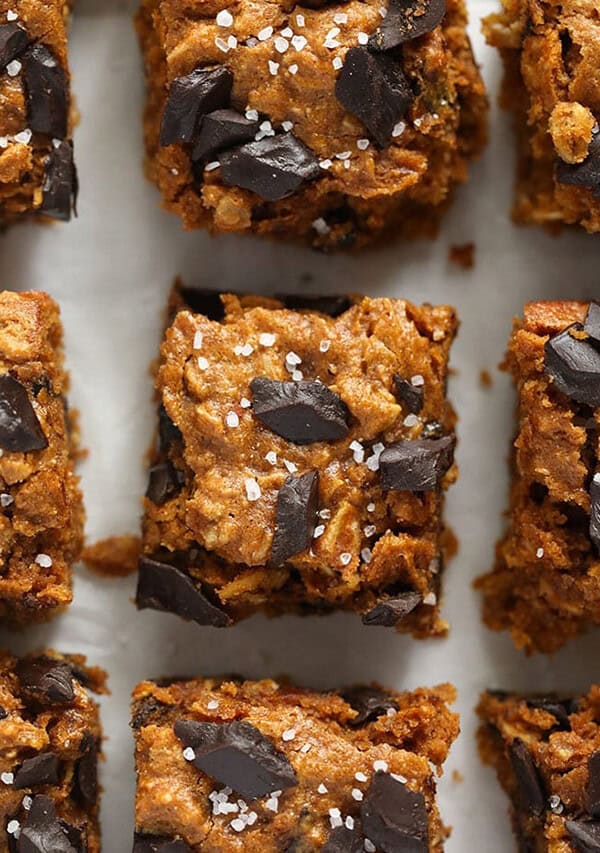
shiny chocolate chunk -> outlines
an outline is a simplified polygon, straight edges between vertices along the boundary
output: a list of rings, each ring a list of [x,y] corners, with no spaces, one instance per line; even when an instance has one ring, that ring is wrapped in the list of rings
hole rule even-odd
[[[584,334],[584,327],[579,323],[575,323],[559,334],[550,338],[545,345],[545,372],[552,377],[554,386],[572,400],[594,407],[600,406],[600,352]]]
[[[600,472],[596,472],[593,477],[590,486],[590,519],[589,532],[590,538],[596,548],[600,550]]]
[[[395,396],[406,408],[411,414],[418,414],[421,410],[423,406],[423,390],[422,386],[414,386],[411,381],[407,380],[396,374],[393,377]]]
[[[392,49],[406,42],[426,34],[436,28],[442,21],[446,12],[446,0],[391,0],[386,15],[378,29],[369,41],[369,47],[374,50],[385,51]]]
[[[94,805],[97,799],[98,787],[97,762],[98,758],[98,744],[91,732],[86,732],[82,740],[82,744],[80,750],[82,754],[77,762],[74,775],[75,789],[79,799],[85,804],[90,805]]]
[[[136,833],[134,837],[134,841],[132,853],[193,853],[192,849],[182,839],[170,838],[163,836],[153,836]]]
[[[534,709],[540,709],[554,716],[561,729],[570,730],[570,722],[569,717],[570,709],[569,704],[552,697],[536,697],[527,700],[527,706]]]
[[[423,793],[414,791],[388,773],[377,771],[372,779],[361,806],[362,825],[364,834],[377,848],[390,853],[429,853],[429,835],[427,809]]]
[[[359,687],[348,688],[340,693],[342,697],[357,713],[356,717],[349,723],[352,727],[357,728],[367,724],[384,715],[390,710],[397,710],[398,706],[395,700],[381,689],[374,687]]]
[[[72,671],[68,663],[43,657],[31,659],[21,659],[16,666],[16,673],[20,682],[21,689],[42,705],[65,704],[71,703],[75,697]]]
[[[30,788],[40,785],[56,785],[59,779],[59,768],[60,764],[58,756],[53,753],[43,753],[25,760],[15,774],[14,777],[13,787],[18,790],[26,788]]]
[[[593,136],[589,146],[587,158],[580,163],[569,164],[559,160],[556,169],[556,177],[558,182],[564,184],[578,186],[592,190],[595,197],[600,197],[600,132],[596,132]]]
[[[175,79],[170,86],[162,118],[160,133],[160,146],[193,142],[196,138],[202,117],[209,113],[228,106],[233,82],[233,75],[230,70],[224,67],[217,67],[212,69],[197,69],[187,75]]]
[[[259,122],[248,119],[242,114],[232,109],[223,109],[215,111],[204,116],[192,152],[192,160],[205,162],[211,159],[215,154],[253,140],[259,128]]]
[[[345,826],[340,826],[333,829],[330,833],[322,848],[322,853],[364,853],[364,838],[357,828],[350,829]]]
[[[600,302],[595,301],[591,301],[588,309],[584,323],[584,332],[595,342],[600,344]]]
[[[253,397],[253,411],[258,420],[278,435],[296,444],[302,445],[322,441],[335,441],[345,437],[349,431],[347,421],[349,414],[347,407],[341,398],[319,381],[281,381],[260,377],[253,379],[250,385]]]
[[[379,460],[381,479],[383,489],[414,492],[433,491],[438,489],[443,478],[453,463],[455,440],[454,436],[445,436],[438,439],[403,440],[389,446],[381,453]]]
[[[149,473],[149,481],[145,496],[155,504],[160,505],[164,504],[172,497],[179,493],[185,481],[184,475],[170,462],[158,464],[152,467]]]
[[[72,212],[76,207],[78,188],[78,178],[73,156],[73,144],[69,141],[54,140],[50,154],[46,158],[44,167],[43,198],[38,212],[57,220],[70,221]]]
[[[310,471],[300,476],[290,475],[278,492],[277,501],[275,529],[271,554],[271,565],[281,566],[291,557],[309,549],[316,524],[318,507],[318,494],[319,476],[317,471]]]
[[[29,43],[29,38],[26,30],[17,23],[13,22],[0,25],[0,71],[3,71],[7,65],[21,55],[26,49]]]
[[[287,197],[297,191],[305,182],[314,180],[322,176],[317,157],[296,137],[290,132],[252,142],[222,154],[218,158],[221,165],[221,181],[228,186],[235,186],[252,191],[267,201],[277,201]]]
[[[53,800],[46,796],[38,795],[33,798],[31,806],[21,827],[18,842],[18,853],[82,853],[80,846],[72,843],[69,830],[74,829],[58,819]]]
[[[509,750],[510,759],[517,786],[521,806],[527,813],[539,817],[546,811],[546,801],[539,772],[532,755],[525,743],[519,738],[515,738],[510,745]]]
[[[335,92],[337,98],[344,108],[357,117],[364,125],[380,147],[384,147],[390,143],[394,128],[404,116],[413,98],[413,93],[398,61],[384,54],[373,53],[365,47],[352,47],[347,53],[336,83]]]
[[[228,786],[245,799],[253,800],[274,792],[298,785],[296,774],[286,755],[275,747],[270,739],[249,722],[237,721],[229,723],[204,723],[182,719],[175,722],[174,733],[186,748],[191,748],[195,755],[192,763],[200,770],[221,784]]]
[[[362,621],[364,625],[376,626],[393,627],[399,623],[414,610],[422,601],[422,597],[420,593],[409,591],[398,595],[385,598],[381,600],[370,610],[362,615]]]
[[[24,54],[22,60],[27,103],[28,125],[33,132],[61,140],[67,137],[69,104],[67,76],[64,69],[52,52],[44,44],[36,43]]]
[[[217,604],[211,601],[200,587],[196,585],[188,575],[174,566],[145,557],[141,557],[139,563],[139,570],[136,603],[139,610],[147,608],[174,613],[187,620],[192,620],[201,625],[207,625],[215,627],[225,627],[231,624],[230,616]]]
[[[16,379],[8,373],[0,376],[0,448],[5,451],[22,453],[44,449],[49,445],[29,398],[26,388]]]
[[[600,751],[595,751],[588,760],[588,769],[589,777],[587,791],[587,809],[589,814],[596,819],[600,818]]]
[[[570,839],[578,853],[600,853],[600,821],[566,820],[565,827]]]

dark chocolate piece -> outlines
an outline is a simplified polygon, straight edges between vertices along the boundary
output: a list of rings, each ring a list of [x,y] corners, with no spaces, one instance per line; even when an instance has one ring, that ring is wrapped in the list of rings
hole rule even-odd
[[[576,164],[569,164],[559,160],[556,169],[556,178],[559,183],[583,187],[592,190],[595,197],[600,197],[600,132],[596,132],[592,137],[586,158],[583,162]]]
[[[69,830],[74,829],[58,819],[53,800],[46,796],[39,795],[34,797],[32,803],[25,820],[21,827],[18,843],[18,853],[81,853],[80,846],[75,847],[69,837]]]
[[[13,787],[18,790],[33,787],[37,785],[52,785],[57,784],[59,777],[59,768],[60,764],[58,756],[53,753],[49,752],[47,753],[42,753],[29,759],[25,759],[19,769],[15,772]]]
[[[361,806],[362,821],[364,834],[374,845],[387,853],[429,853],[429,842],[428,817],[425,799],[422,793],[410,790],[406,785],[387,773],[377,771],[372,779]]]
[[[357,712],[357,716],[350,722],[351,727],[358,728],[386,714],[388,710],[397,710],[398,706],[395,700],[379,688],[371,687],[353,687],[340,692],[342,697]]]
[[[596,472],[593,477],[590,486],[590,521],[589,532],[591,540],[596,547],[600,550],[600,472]]]
[[[364,839],[361,833],[355,828],[349,829],[345,826],[339,826],[332,830],[322,848],[322,853],[364,853]]]
[[[284,564],[290,557],[309,549],[316,524],[316,516],[318,508],[318,494],[319,476],[317,471],[310,471],[298,476],[290,475],[278,492],[276,514],[276,522],[271,554],[271,563],[276,566]]]
[[[197,768],[222,784],[230,787],[245,799],[257,799],[273,792],[298,785],[296,774],[286,755],[274,747],[271,740],[252,724],[244,721],[236,721],[229,723],[202,723],[191,720],[178,720],[174,726],[174,732],[186,748],[191,748],[196,755],[192,762]]]
[[[8,713],[4,707],[0,706],[0,720],[4,720],[8,717]]]
[[[579,323],[574,323],[561,333],[549,339],[545,345],[545,372],[552,377],[554,386],[572,400],[595,407],[600,406],[600,351],[587,339],[573,336],[583,334],[584,327]]]
[[[153,836],[136,833],[134,837],[133,853],[193,853],[190,847],[181,839],[173,839],[162,836]]]
[[[166,454],[173,444],[182,438],[181,432],[168,415],[162,403],[159,408],[158,415],[159,424],[158,428],[159,436],[159,450]]]
[[[392,49],[406,42],[426,34],[436,28],[442,21],[446,12],[446,0],[391,0],[386,15],[375,34],[369,39],[369,47],[374,50],[385,51]]]
[[[317,296],[297,294],[277,294],[276,298],[283,302],[287,309],[298,311],[306,310],[319,312],[333,318],[336,318],[352,307],[352,300],[346,296]]]
[[[69,103],[67,78],[64,70],[57,59],[46,46],[36,42],[23,56],[23,71],[27,102],[28,126],[34,132],[61,140],[67,136]]]
[[[395,395],[399,401],[403,403],[411,414],[418,414],[421,410],[423,406],[423,390],[422,386],[415,386],[409,381],[396,374],[393,377]]]
[[[75,767],[75,780],[76,790],[79,797],[83,802],[89,805],[94,805],[97,799],[98,787],[97,765],[98,751],[98,745],[94,737],[90,732],[86,732],[82,741],[81,750],[82,754]]]
[[[600,818],[600,751],[596,751],[590,757],[588,761],[588,766],[589,778],[587,790],[587,809],[591,817],[596,818]]]
[[[225,627],[231,624],[231,620],[227,613],[216,604],[212,602],[187,574],[174,566],[145,557],[141,557],[139,563],[139,570],[136,603],[139,610],[147,608],[174,613],[185,619],[192,620],[201,625],[208,625],[216,627]]]
[[[253,411],[255,416],[272,431],[291,442],[302,445],[320,441],[334,441],[346,436],[349,431],[347,420],[349,414],[346,406],[342,399],[321,382],[313,381],[281,381],[260,377],[253,379],[250,386],[253,396]]]
[[[198,313],[202,314],[209,319],[220,322],[224,319],[225,315],[224,306],[219,292],[203,288],[183,287],[178,291],[187,308],[194,313]]]
[[[381,453],[379,460],[382,487],[386,490],[408,491],[412,492],[433,491],[438,489],[441,481],[453,463],[455,440],[454,436],[445,436],[438,439],[403,440],[389,446]]]
[[[336,83],[335,92],[338,101],[351,113],[360,119],[380,147],[388,146],[392,138],[394,128],[404,116],[413,98],[413,93],[398,61],[384,54],[373,53],[365,47],[352,47],[347,53]]]
[[[73,210],[76,210],[76,206],[78,190],[78,178],[73,156],[73,144],[69,141],[55,140],[50,153],[45,160],[45,173],[43,187],[43,196],[39,211],[45,215],[61,221],[69,221]]]
[[[215,154],[253,140],[259,128],[259,122],[248,119],[242,114],[232,109],[222,109],[210,113],[204,116],[192,152],[192,160],[205,162],[211,159]]]
[[[26,388],[10,374],[6,373],[0,376],[0,448],[5,451],[22,453],[44,449],[49,445],[30,400]]]
[[[580,853],[600,853],[600,821],[566,820],[565,827],[570,837],[571,842],[575,845],[576,850]]]
[[[221,66],[211,69],[199,68],[187,75],[175,79],[170,86],[162,118],[159,145],[164,146],[180,143],[190,143],[196,138],[201,119],[206,114],[228,106],[233,82],[233,75],[229,69]]]
[[[19,660],[16,666],[16,673],[20,681],[21,689],[29,694],[40,704],[70,704],[75,697],[72,672],[68,663],[47,658],[39,658],[37,659],[25,659]]]
[[[252,142],[220,155],[219,160],[221,167],[221,181],[228,186],[235,186],[252,191],[267,201],[278,201],[296,192],[304,182],[314,180],[322,176],[317,157],[300,140],[291,133],[285,133]]]
[[[172,497],[180,492],[185,480],[184,475],[170,462],[156,464],[150,469],[149,476],[149,483],[146,492],[146,497],[158,505],[162,505]]]
[[[591,339],[597,343],[600,343],[600,302],[596,301],[591,301],[589,305],[584,324],[584,331]]]
[[[13,22],[0,25],[0,71],[4,70],[8,64],[20,56],[26,49],[29,43],[29,38],[27,33],[18,23]]]
[[[553,715],[556,719],[558,724],[563,730],[570,730],[569,712],[569,707],[564,703],[553,697],[536,697],[527,700],[526,704],[531,708],[542,710]]]
[[[510,759],[517,785],[520,800],[522,807],[527,813],[540,817],[546,809],[546,801],[539,773],[532,755],[525,743],[520,738],[515,738],[510,745],[509,751]]]
[[[395,596],[391,596],[381,600],[370,610],[362,615],[362,621],[365,625],[391,627],[395,626],[413,611],[422,602],[422,597],[420,593],[409,591]]]

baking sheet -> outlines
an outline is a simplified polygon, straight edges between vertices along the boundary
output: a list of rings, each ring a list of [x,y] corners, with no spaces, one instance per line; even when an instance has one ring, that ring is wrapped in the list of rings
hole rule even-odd
[[[260,291],[360,292],[455,304],[463,324],[451,359],[455,372],[449,390],[460,415],[459,481],[449,494],[446,513],[460,540],[460,550],[446,573],[444,616],[453,624],[448,640],[418,642],[379,628],[365,629],[353,615],[269,620],[257,616],[225,632],[186,624],[171,616],[147,611],[138,614],[131,603],[135,579],[105,580],[80,569],[75,583],[75,602],[66,616],[51,624],[16,635],[0,635],[0,641],[19,653],[47,644],[68,652],[81,652],[109,671],[112,696],[101,700],[107,759],[102,771],[104,851],[130,853],[133,828],[134,775],[128,706],[131,687],[144,677],[238,671],[252,678],[287,674],[301,684],[324,687],[375,679],[400,689],[450,680],[458,686],[462,731],[439,787],[443,816],[454,827],[447,853],[514,851],[504,799],[490,770],[480,766],[475,749],[473,706],[486,685],[532,690],[581,689],[599,677],[597,632],[577,640],[553,658],[524,659],[505,636],[494,635],[480,624],[478,600],[470,581],[490,565],[506,499],[506,459],[512,428],[512,395],[508,378],[496,372],[510,329],[511,319],[529,298],[587,298],[600,294],[600,238],[569,232],[556,240],[535,229],[515,229],[508,218],[513,170],[512,138],[506,117],[493,108],[490,146],[446,219],[440,239],[351,257],[319,255],[306,250],[233,237],[213,240],[201,233],[183,234],[177,218],[159,210],[157,191],[143,179],[140,117],[143,100],[141,65],[131,19],[135,4],[129,0],[78,0],[71,41],[74,88],[82,116],[75,141],[82,188],[79,219],[69,225],[17,227],[0,239],[0,287],[47,290],[61,303],[72,382],[71,404],[80,409],[83,439],[91,454],[81,467],[87,508],[88,540],[137,531],[145,475],[142,457],[153,430],[149,365],[156,354],[165,299],[175,273],[201,286]],[[496,0],[470,0],[471,32],[490,92],[495,96],[500,76],[499,60],[479,34],[479,18],[496,8]],[[467,273],[448,264],[448,246],[472,241],[476,244],[476,267]],[[493,388],[483,389],[479,378],[482,368],[493,373]],[[451,779],[455,768],[464,776],[462,783]]]

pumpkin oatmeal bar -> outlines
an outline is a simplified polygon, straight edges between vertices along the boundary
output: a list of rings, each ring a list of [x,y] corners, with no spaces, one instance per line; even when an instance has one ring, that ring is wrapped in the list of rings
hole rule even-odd
[[[436,778],[459,731],[458,716],[447,709],[456,692],[448,685],[401,694],[374,686],[321,694],[271,681],[206,680],[140,683],[134,691],[132,724],[136,743],[137,790],[134,853],[227,853],[249,849],[269,853],[359,853],[381,851],[410,851],[416,853],[442,853],[448,832],[441,821],[436,801]]]
[[[143,0],[136,22],[145,63],[148,96],[144,120],[148,175],[160,188],[166,208],[179,214],[186,229],[208,227],[213,233],[242,232],[304,241],[321,249],[361,247],[383,236],[432,234],[456,183],[466,180],[468,162],[483,149],[486,135],[487,99],[466,31],[467,17],[463,0],[351,0],[347,2],[218,0]]]

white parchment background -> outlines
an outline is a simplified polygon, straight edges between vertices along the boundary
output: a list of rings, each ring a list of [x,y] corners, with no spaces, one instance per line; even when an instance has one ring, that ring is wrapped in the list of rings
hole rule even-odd
[[[472,578],[490,565],[506,496],[506,457],[512,429],[512,396],[508,379],[494,369],[503,354],[512,319],[527,299],[600,296],[600,238],[571,233],[554,240],[538,230],[513,228],[508,217],[513,169],[512,140],[507,120],[494,106],[490,145],[446,220],[441,239],[353,257],[327,257],[296,248],[235,238],[212,240],[202,233],[183,234],[178,219],[159,210],[157,192],[143,179],[140,117],[144,98],[140,60],[131,20],[134,3],[129,0],[79,0],[71,40],[74,88],[83,117],[75,140],[81,181],[80,218],[69,225],[17,227],[0,239],[0,287],[12,289],[45,289],[61,302],[72,383],[71,404],[80,409],[84,441],[91,454],[81,468],[88,515],[88,540],[138,530],[139,496],[146,487],[142,459],[154,426],[148,366],[156,354],[165,299],[174,275],[181,272],[187,282],[220,289],[354,291],[456,305],[463,325],[451,358],[456,372],[450,390],[460,416],[459,482],[448,495],[448,517],[460,539],[460,551],[446,574],[444,615],[453,625],[448,640],[419,642],[382,629],[367,629],[351,614],[309,619],[290,617],[270,621],[257,617],[224,632],[185,624],[173,616],[136,611],[130,602],[135,579],[106,580],[78,571],[74,604],[65,617],[43,628],[0,638],[18,652],[49,644],[63,651],[82,652],[110,673],[111,697],[102,700],[107,762],[102,770],[104,851],[130,853],[133,828],[134,777],[128,706],[131,687],[143,677],[239,671],[252,678],[286,673],[302,684],[324,687],[375,679],[400,689],[449,680],[458,685],[462,730],[439,788],[445,819],[455,827],[446,849],[451,853],[508,853],[513,850],[504,801],[491,771],[480,766],[475,749],[473,704],[486,685],[531,689],[583,689],[599,676],[597,632],[572,643],[554,658],[524,659],[504,636],[493,635],[479,623],[479,602],[471,587]],[[495,9],[495,0],[470,0],[472,36],[494,101],[500,74],[498,58],[479,35],[479,17]],[[478,261],[470,273],[447,264],[448,245],[475,241]],[[494,373],[494,387],[485,391],[478,381],[483,367]],[[452,781],[450,771],[457,767],[465,781]]]

